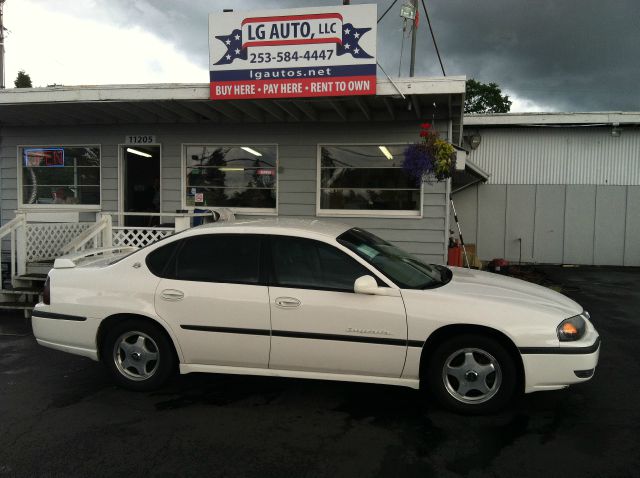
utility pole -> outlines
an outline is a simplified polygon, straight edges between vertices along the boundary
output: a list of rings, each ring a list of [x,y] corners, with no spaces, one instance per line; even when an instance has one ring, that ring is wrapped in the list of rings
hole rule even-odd
[[[0,89],[5,89],[5,80],[4,57],[4,36],[3,13],[3,7],[5,0],[0,0]]]
[[[417,39],[418,17],[419,13],[418,12],[418,0],[411,0],[411,4],[413,5],[415,17],[413,21],[412,36],[411,50],[410,73],[410,77],[414,77],[415,69],[415,65],[416,45]]]

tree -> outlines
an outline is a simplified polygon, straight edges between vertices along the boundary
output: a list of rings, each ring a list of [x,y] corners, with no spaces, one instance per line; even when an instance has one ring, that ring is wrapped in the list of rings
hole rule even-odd
[[[466,81],[466,88],[465,113],[473,113],[477,114],[490,113],[506,113],[510,111],[512,103],[507,94],[503,96],[500,87],[495,83],[486,84],[475,80],[472,78]]]
[[[18,88],[31,88],[32,86],[32,82],[30,77],[24,70],[20,70],[18,73],[16,80],[14,82],[15,87]]]

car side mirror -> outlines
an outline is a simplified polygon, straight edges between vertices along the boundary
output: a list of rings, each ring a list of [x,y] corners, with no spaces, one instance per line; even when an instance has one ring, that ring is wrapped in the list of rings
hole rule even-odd
[[[356,279],[354,286],[354,293],[364,294],[375,295],[379,287],[375,278],[370,275],[365,275]]]

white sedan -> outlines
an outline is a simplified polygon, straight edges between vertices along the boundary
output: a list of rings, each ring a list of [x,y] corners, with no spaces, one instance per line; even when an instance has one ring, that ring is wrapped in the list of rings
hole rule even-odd
[[[544,287],[490,273],[428,264],[364,230],[337,223],[313,220],[275,219],[211,224],[193,228],[139,250],[105,250],[85,252],[57,259],[46,283],[44,299],[33,311],[32,327],[39,344],[103,361],[118,384],[137,391],[158,388],[174,373],[208,372],[341,380],[425,388],[445,406],[458,412],[483,413],[499,410],[520,392],[558,389],[591,379],[598,361],[600,338],[582,307],[568,298]]]

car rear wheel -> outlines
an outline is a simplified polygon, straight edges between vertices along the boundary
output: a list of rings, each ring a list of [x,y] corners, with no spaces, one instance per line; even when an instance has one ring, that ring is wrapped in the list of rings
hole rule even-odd
[[[514,398],[517,384],[517,368],[511,355],[499,341],[487,336],[470,334],[452,338],[442,343],[435,349],[428,366],[426,379],[429,390],[442,405],[449,409],[460,413],[475,414],[493,413],[503,408]]]
[[[147,391],[159,388],[174,372],[176,363],[172,345],[159,327],[143,321],[127,320],[114,326],[107,332],[102,349],[102,357],[104,362],[116,383],[121,386],[136,391]]]

